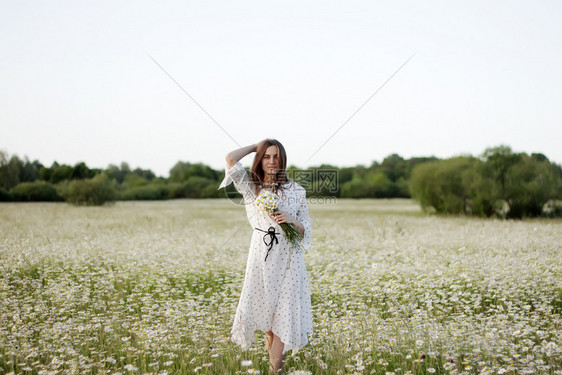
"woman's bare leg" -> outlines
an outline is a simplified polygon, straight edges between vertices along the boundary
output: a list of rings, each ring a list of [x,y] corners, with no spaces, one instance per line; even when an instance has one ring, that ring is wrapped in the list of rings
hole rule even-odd
[[[277,335],[273,335],[273,339],[270,352],[270,360],[274,373],[279,374],[283,374],[283,365],[285,357],[283,354],[284,344]]]
[[[265,333],[268,337],[269,335],[270,342],[274,341],[273,340],[274,334],[271,330]]]
[[[270,353],[271,347],[273,341],[273,337],[274,335],[272,331],[271,330],[265,333],[266,344],[266,348],[268,352],[269,353]]]

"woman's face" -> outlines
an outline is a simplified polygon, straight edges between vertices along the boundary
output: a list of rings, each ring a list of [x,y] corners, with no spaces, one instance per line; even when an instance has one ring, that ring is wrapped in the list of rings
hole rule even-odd
[[[267,149],[263,157],[262,162],[262,167],[265,173],[265,179],[273,178],[275,174],[279,169],[279,154],[278,149],[276,145],[270,145]]]

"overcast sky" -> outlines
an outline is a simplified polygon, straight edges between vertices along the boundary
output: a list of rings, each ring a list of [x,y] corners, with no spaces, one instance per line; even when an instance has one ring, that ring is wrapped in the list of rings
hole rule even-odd
[[[406,157],[432,155],[445,158],[460,154],[480,155],[486,147],[504,144],[524,153],[541,152],[557,163],[562,162],[562,3],[558,1],[310,1],[256,2],[246,1],[2,1],[0,8],[0,149],[50,165],[54,161],[70,164],[82,161],[95,168],[127,161],[131,167],[149,168],[163,177],[178,160],[203,163],[222,169],[226,152],[271,136],[285,144],[290,164],[303,167],[329,163],[338,166],[369,165],[394,152]],[[413,57],[322,149],[313,154],[414,53]],[[148,56],[152,56],[225,131],[234,141]]]

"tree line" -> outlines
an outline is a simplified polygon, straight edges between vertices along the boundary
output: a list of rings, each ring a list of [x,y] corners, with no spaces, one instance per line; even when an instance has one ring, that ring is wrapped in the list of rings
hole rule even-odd
[[[486,149],[479,157],[462,156],[445,159],[430,157],[417,157],[406,159],[397,154],[388,155],[381,163],[375,161],[370,166],[338,167],[326,164],[301,170],[294,166],[288,168],[289,177],[305,187],[308,196],[332,196],[340,198],[413,198],[419,201],[424,210],[447,214],[462,214],[489,217],[494,216],[514,218],[542,216],[562,216],[562,168],[542,154],[515,153],[509,146],[499,146]],[[224,170],[216,170],[204,164],[179,161],[171,168],[168,178],[158,177],[150,170],[138,168],[132,169],[125,161],[119,165],[110,165],[105,169],[90,168],[83,162],[72,165],[54,163],[47,167],[36,160],[32,161],[0,151],[0,201],[63,201],[80,205],[99,205],[117,200],[156,200],[186,198],[218,198],[235,195],[236,191],[232,185],[223,190],[216,190],[224,175]]]
[[[562,169],[560,165],[550,162],[545,155],[538,153],[527,154],[514,152],[508,146],[498,146],[486,150],[480,157],[462,156],[430,162],[415,168],[410,179],[410,191],[414,199],[418,200],[424,209],[446,214],[463,214],[484,217],[518,218],[543,216],[562,217]]]

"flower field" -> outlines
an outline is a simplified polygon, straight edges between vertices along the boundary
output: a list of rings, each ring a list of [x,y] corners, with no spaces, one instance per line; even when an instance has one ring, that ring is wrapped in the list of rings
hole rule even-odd
[[[244,209],[223,199],[150,202],[122,202],[106,207],[77,207],[61,203],[0,204],[0,374],[118,374],[267,374],[268,360],[262,333],[257,333],[254,347],[243,352],[228,339],[240,292],[252,228],[248,225]],[[315,330],[308,345],[294,355],[287,355],[286,373],[303,374],[562,374],[562,220],[503,221],[421,215],[417,206],[409,200],[340,200],[309,205],[313,228],[313,247],[305,256],[310,284]]]

